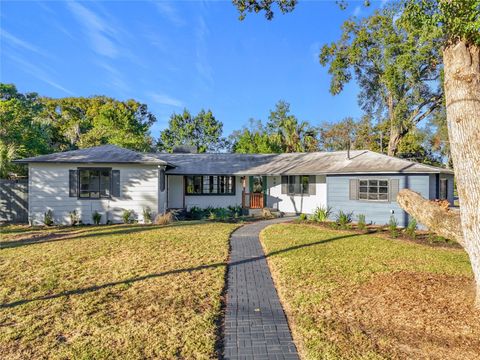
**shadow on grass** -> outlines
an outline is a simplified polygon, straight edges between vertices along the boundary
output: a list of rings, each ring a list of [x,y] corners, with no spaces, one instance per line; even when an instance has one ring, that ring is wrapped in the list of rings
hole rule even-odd
[[[0,242],[0,249],[13,248],[37,244],[68,240],[73,240],[83,238],[88,238],[100,236],[123,235],[127,235],[142,232],[146,232],[163,228],[197,225],[199,224],[206,223],[203,221],[183,221],[165,225],[113,225],[95,230],[92,229],[87,226],[78,229],[72,228],[60,229],[32,238],[8,241]]]
[[[361,234],[347,234],[340,236],[334,237],[318,241],[311,243],[298,245],[275,251],[264,255],[246,259],[228,263],[222,262],[181,269],[176,269],[163,272],[150,274],[107,283],[83,288],[65,291],[55,294],[47,295],[28,299],[20,300],[9,303],[0,304],[0,308],[10,308],[37,301],[54,299],[67,296],[80,295],[120,285],[126,285],[131,284],[145,280],[183,273],[188,273],[201,270],[211,269],[224,266],[232,267],[246,263],[253,262],[261,260],[295,250],[311,247],[353,237],[362,236]],[[236,236],[234,232],[232,236]]]

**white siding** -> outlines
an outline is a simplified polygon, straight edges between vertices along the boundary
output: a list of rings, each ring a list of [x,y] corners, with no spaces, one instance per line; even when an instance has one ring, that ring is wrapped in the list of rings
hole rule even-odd
[[[105,223],[107,219],[113,222],[121,222],[121,216],[124,209],[133,210],[138,220],[143,221],[143,209],[149,207],[154,214],[162,208],[158,201],[159,194],[158,181],[158,167],[150,165],[118,164],[103,164],[98,167],[110,167],[114,170],[120,170],[120,178],[121,196],[117,198],[92,200],[80,199],[76,197],[69,197],[69,170],[75,170],[79,167],[75,164],[30,164],[29,175],[29,211],[32,224],[43,224],[43,214],[49,209],[53,211],[55,223],[60,224],[70,224],[69,212],[76,210],[80,215],[83,223],[92,223],[92,214],[95,210],[102,214],[102,223]]]
[[[267,207],[277,209],[280,211],[287,213],[304,213],[309,214],[313,213],[318,206],[326,206],[327,202],[327,188],[325,176],[316,176],[316,195],[290,196],[291,195],[281,193],[281,176],[274,176],[272,177],[267,177],[267,184],[268,188],[267,199]]]
[[[242,186],[241,177],[237,176],[235,178],[235,189],[236,187],[235,195],[192,195],[185,195],[185,206],[188,210],[194,206],[204,208],[211,206],[216,207],[240,206],[242,202]],[[168,199],[168,208],[183,208],[183,193],[184,191],[183,176],[179,176],[169,175]]]

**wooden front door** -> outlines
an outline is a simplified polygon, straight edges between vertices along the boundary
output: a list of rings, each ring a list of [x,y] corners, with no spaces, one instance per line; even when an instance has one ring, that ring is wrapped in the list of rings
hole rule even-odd
[[[266,181],[266,177],[258,176],[249,176],[249,207],[252,209],[260,209],[265,207],[265,197]]]

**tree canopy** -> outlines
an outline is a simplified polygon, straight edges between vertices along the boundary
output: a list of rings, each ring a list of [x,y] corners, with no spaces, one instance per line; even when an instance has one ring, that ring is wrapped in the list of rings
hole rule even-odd
[[[10,171],[20,174],[25,174],[25,168],[13,165],[11,161],[15,158],[26,157],[105,144],[113,144],[134,150],[143,151],[152,150],[153,140],[149,133],[151,125],[156,121],[155,116],[148,111],[147,106],[134,100],[119,101],[105,96],[79,97],[73,97],[57,99],[42,97],[35,93],[21,94],[13,84],[0,84],[0,177],[6,177]]]
[[[208,152],[213,152],[218,151],[225,146],[225,140],[222,136],[223,130],[223,123],[216,119],[210,110],[206,111],[202,109],[198,114],[194,116],[186,109],[180,114],[172,114],[168,124],[168,128],[161,131],[157,146],[158,150],[163,151],[172,152],[176,146],[190,146],[195,148],[198,153]]]
[[[309,152],[318,150],[318,130],[308,122],[298,120],[290,111],[290,104],[282,100],[276,104],[274,109],[270,111],[269,118],[264,126],[260,120],[258,123],[251,122],[250,127],[234,132],[230,137],[232,151],[242,153],[274,153]]]
[[[360,87],[359,104],[366,113],[376,118],[378,122],[389,121],[389,134],[388,155],[398,154],[400,140],[418,124],[443,106],[443,88],[440,83],[441,69],[440,39],[434,34],[426,33],[414,28],[404,26],[398,10],[391,8],[376,11],[373,15],[363,19],[345,21],[341,38],[336,42],[324,46],[320,54],[320,63],[325,66],[329,66],[329,72],[332,76],[330,90],[333,95],[340,93],[348,82],[355,78]]]

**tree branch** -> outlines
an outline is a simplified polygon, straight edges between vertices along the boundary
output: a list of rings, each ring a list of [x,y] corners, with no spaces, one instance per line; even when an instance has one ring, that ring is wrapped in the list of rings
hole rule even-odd
[[[461,226],[461,223],[459,211],[445,208],[434,202],[424,198],[418,193],[408,189],[402,189],[397,196],[397,201],[400,206],[420,223],[428,227],[429,230],[443,237],[454,240],[459,243],[462,247],[465,247],[465,243]]]
[[[410,123],[414,125],[418,124],[418,123],[429,115],[440,105],[442,98],[443,97],[439,94],[433,96],[429,99],[420,104],[410,117],[408,121]],[[430,105],[429,107],[424,113],[420,114],[423,107]]]

